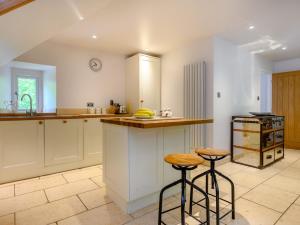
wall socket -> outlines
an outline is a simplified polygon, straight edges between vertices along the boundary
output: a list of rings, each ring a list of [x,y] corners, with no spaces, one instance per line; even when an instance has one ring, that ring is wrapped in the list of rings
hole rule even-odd
[[[221,92],[217,92],[217,98],[221,98]]]
[[[92,102],[87,102],[87,107],[94,107],[94,103]]]

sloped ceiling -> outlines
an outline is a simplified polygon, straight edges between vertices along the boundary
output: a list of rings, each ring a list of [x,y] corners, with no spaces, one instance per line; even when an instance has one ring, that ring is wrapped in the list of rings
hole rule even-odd
[[[102,9],[106,7],[112,0],[37,0],[29,4],[1,16],[0,17],[0,66],[5,64],[36,46],[56,35],[74,24],[81,22],[82,19],[92,16],[95,12],[100,13]]]

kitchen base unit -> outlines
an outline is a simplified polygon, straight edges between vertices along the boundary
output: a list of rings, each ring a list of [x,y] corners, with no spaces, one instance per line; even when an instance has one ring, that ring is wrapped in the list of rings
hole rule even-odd
[[[203,123],[209,123],[213,120],[191,120],[149,121],[132,121],[125,119],[120,119],[102,119],[103,125],[103,147],[104,151],[103,158],[104,180],[109,197],[122,208],[125,212],[130,213],[147,206],[158,201],[159,192],[163,186],[176,180],[180,177],[180,173],[164,162],[164,156],[171,153],[186,153],[191,151],[189,132],[189,125]],[[180,190],[175,188],[173,194]]]

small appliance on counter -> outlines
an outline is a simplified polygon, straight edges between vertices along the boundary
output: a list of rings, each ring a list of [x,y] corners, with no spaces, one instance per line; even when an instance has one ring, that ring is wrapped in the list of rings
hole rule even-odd
[[[249,113],[253,115],[243,116],[233,116],[231,124],[231,161],[237,163],[261,169],[278,161],[284,158],[284,116],[277,116],[270,113]]]
[[[173,115],[173,113],[170,108],[167,108],[160,111],[160,116],[163,117],[172,117]]]

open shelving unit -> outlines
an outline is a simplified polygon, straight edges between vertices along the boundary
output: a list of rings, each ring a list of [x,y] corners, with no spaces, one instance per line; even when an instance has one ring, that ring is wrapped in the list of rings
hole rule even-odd
[[[237,163],[261,169],[278,161],[284,158],[284,116],[233,116],[231,124],[231,161]]]

